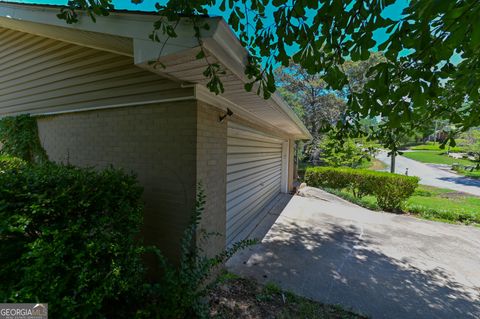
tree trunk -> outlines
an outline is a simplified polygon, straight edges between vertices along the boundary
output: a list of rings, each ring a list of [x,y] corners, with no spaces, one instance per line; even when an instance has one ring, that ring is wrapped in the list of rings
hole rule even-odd
[[[392,152],[391,157],[391,166],[390,171],[391,173],[395,173],[395,159],[396,155],[395,152]]]

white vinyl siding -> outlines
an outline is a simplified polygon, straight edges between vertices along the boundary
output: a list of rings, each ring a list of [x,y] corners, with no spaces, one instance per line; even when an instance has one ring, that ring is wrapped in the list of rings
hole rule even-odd
[[[237,241],[244,239],[255,227],[262,218],[261,214],[264,207],[281,191],[282,173],[282,140],[234,123],[229,123],[227,143],[227,223],[226,227],[227,237],[227,244],[232,244]]]
[[[101,107],[126,105],[154,101],[173,99],[194,94],[192,89],[184,89],[178,84],[135,66],[132,58],[89,48],[0,27],[0,115],[27,113],[37,114],[55,112],[64,112]]]

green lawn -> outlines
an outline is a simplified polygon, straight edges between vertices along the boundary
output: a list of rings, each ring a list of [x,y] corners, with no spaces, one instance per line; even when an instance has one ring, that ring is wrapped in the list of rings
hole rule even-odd
[[[403,152],[403,156],[408,158],[414,160],[425,163],[441,164],[445,164],[450,165],[457,163],[459,164],[468,166],[473,164],[471,160],[465,159],[456,159],[449,157],[445,154],[443,150],[441,151],[421,151]]]
[[[461,147],[455,146],[457,147],[451,147],[445,146],[445,149],[441,149],[439,143],[428,142],[428,143],[409,147],[410,150],[427,150],[438,151],[442,151],[444,152],[448,150],[452,152],[462,152],[464,151]]]
[[[432,187],[421,185],[416,191],[413,196],[408,199],[405,205],[405,211],[415,214],[427,219],[433,219],[453,222],[474,223],[480,224],[480,197],[473,196],[456,192],[451,190]]]
[[[363,169],[378,170],[382,170],[386,168],[387,166],[386,164],[379,160],[375,158],[374,158],[370,160],[363,160],[360,166],[356,168]]]
[[[409,213],[425,219],[435,220],[452,223],[480,224],[480,197],[473,196],[456,192],[452,190],[420,185],[412,196],[405,203],[403,209],[405,213]],[[336,190],[328,190],[328,191],[357,204],[373,210],[380,210],[376,202],[375,196],[367,196],[360,198],[355,198],[349,191],[345,190],[340,191]]]

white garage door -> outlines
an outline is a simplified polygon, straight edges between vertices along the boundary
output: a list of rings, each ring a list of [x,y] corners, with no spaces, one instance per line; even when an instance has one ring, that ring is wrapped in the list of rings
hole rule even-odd
[[[285,158],[282,163],[282,148],[285,148],[285,141],[234,123],[228,123],[227,160],[227,243],[228,245],[245,238],[255,227],[263,217],[261,213],[263,209],[281,190],[282,181],[286,178],[282,174],[282,168],[285,164]]]

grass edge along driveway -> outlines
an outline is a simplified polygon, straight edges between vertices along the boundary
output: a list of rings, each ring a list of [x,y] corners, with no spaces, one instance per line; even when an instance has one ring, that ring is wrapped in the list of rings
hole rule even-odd
[[[419,185],[412,196],[404,203],[403,208],[404,213],[411,214],[420,218],[449,223],[473,224],[480,225],[480,197],[458,192],[453,190],[423,185]],[[361,198],[355,198],[349,190],[337,190],[325,189],[329,192],[349,201],[369,209],[380,211],[380,207],[377,205],[375,197],[371,196],[365,196]]]
[[[444,150],[437,151],[423,150],[415,151],[408,151],[403,153],[402,156],[414,160],[424,163],[437,164],[444,164],[448,165],[459,164],[467,166],[473,165],[473,162],[467,159],[457,159],[450,157],[446,155]]]

